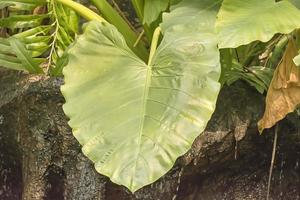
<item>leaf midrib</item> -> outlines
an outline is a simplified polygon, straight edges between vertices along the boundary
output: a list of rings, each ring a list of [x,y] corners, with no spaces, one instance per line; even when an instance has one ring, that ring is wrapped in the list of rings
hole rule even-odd
[[[141,119],[139,127],[138,143],[138,147],[136,155],[134,160],[133,175],[131,181],[131,187],[133,186],[135,174],[136,173],[137,161],[140,153],[141,145],[141,141],[143,133],[144,124],[145,120],[146,109],[148,96],[151,83],[152,68],[150,65],[146,65],[147,68],[145,85],[143,94],[142,103],[142,107],[140,117],[141,115]]]

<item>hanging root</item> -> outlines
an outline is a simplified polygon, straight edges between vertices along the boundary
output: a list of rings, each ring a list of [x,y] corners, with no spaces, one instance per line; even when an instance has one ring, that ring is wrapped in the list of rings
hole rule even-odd
[[[269,173],[268,181],[267,192],[267,198],[265,199],[269,200],[270,196],[270,192],[271,182],[272,176],[274,165],[275,158],[276,154],[276,149],[278,137],[278,130],[279,126],[278,123],[276,124],[275,133],[273,145],[273,148],[271,162]]]

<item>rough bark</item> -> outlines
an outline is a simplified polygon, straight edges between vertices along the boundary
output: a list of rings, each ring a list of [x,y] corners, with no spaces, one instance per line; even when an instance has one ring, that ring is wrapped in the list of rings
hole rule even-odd
[[[59,88],[62,83],[61,79],[32,76],[6,70],[0,70],[0,199],[7,200],[61,200],[122,200],[141,199],[145,200],[172,199],[184,200],[219,199],[265,199],[269,165],[272,148],[273,129],[261,136],[258,133],[256,124],[264,109],[264,97],[242,82],[229,87],[225,87],[220,94],[216,111],[207,128],[195,141],[193,147],[186,155],[179,159],[171,171],[155,183],[132,194],[123,187],[111,183],[109,179],[97,173],[92,164],[81,152],[79,143],[73,137],[62,109],[63,100]],[[280,134],[274,173],[272,183],[271,198],[276,199],[300,199],[300,175],[299,162],[300,146],[299,119],[291,114],[289,118],[280,123]]]

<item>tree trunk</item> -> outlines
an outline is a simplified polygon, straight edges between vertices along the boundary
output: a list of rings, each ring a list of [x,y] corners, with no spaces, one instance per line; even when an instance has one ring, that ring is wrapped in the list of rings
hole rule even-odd
[[[272,150],[274,131],[271,129],[261,136],[258,133],[256,124],[264,109],[264,97],[247,85],[241,82],[229,87],[225,87],[220,94],[216,111],[205,132],[196,139],[192,148],[189,152],[178,160],[173,169],[158,181],[132,194],[123,187],[111,183],[108,178],[97,173],[92,164],[81,152],[79,143],[73,137],[62,109],[64,101],[59,89],[63,79],[48,78],[41,76],[34,76],[0,69],[0,200],[7,200],[106,200],[129,200],[133,199],[154,200],[170,200],[175,199],[180,200],[241,199],[265,199],[266,195],[268,174]],[[288,119],[281,122],[275,163],[270,196],[274,199],[300,199],[300,173],[299,164],[300,146],[299,119],[291,114]]]

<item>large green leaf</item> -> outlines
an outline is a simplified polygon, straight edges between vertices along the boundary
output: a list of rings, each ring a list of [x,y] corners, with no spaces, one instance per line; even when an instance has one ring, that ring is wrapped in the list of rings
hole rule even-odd
[[[218,81],[220,74],[219,54],[214,26],[216,15],[215,7],[211,1],[186,0],[176,9],[169,14],[164,15],[164,22],[161,27],[164,37],[154,56],[152,62],[148,65],[136,56],[128,47],[122,35],[111,24],[96,22],[92,22],[87,25],[84,33],[69,50],[69,62],[63,71],[65,78],[65,85],[61,87],[66,100],[64,107],[65,112],[70,118],[69,123],[73,130],[73,134],[83,146],[83,153],[95,163],[95,167],[98,172],[107,176],[115,183],[124,185],[134,192],[140,188],[155,181],[171,169],[177,158],[187,152],[194,140],[204,129],[214,110],[220,87]]]
[[[300,27],[300,11],[289,2],[287,1],[276,2],[273,0],[224,0],[220,11],[218,15],[218,19],[216,24],[219,40],[219,48],[235,48],[241,45],[248,44],[253,41],[258,40],[265,42],[271,39],[275,33],[281,33],[286,34]]]

